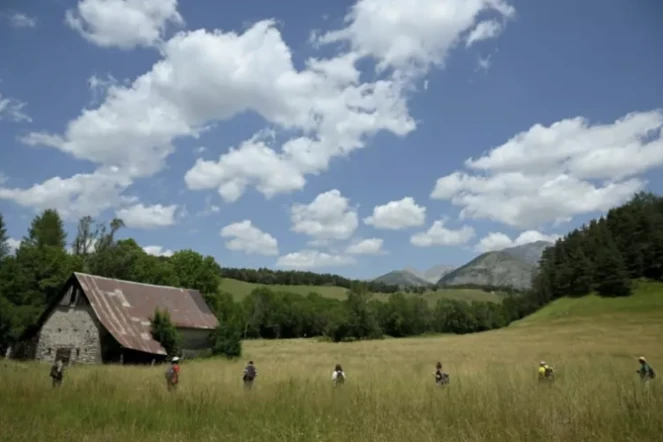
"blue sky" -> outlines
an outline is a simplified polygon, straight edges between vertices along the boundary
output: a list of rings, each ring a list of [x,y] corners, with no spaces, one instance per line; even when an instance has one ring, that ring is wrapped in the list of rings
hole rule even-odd
[[[36,211],[56,207],[66,219],[71,240],[78,217],[88,214],[101,221],[120,215],[128,226],[123,232],[155,254],[189,248],[214,256],[222,266],[288,268],[330,272],[362,278],[409,266],[422,269],[438,264],[460,265],[480,253],[540,239],[552,239],[621,203],[640,190],[663,191],[663,57],[663,6],[656,0],[563,1],[455,0],[371,0],[324,2],[246,0],[226,9],[206,0],[178,4],[176,0],[33,0],[4,2],[0,16],[0,206],[12,238],[21,239]]]

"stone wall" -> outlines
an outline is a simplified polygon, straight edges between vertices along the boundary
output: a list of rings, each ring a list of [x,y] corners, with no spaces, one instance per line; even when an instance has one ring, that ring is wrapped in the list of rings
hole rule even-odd
[[[39,333],[35,358],[43,361],[54,362],[56,356],[68,356],[71,363],[102,363],[99,325],[90,306],[80,303],[76,305],[58,305],[45,322]]]

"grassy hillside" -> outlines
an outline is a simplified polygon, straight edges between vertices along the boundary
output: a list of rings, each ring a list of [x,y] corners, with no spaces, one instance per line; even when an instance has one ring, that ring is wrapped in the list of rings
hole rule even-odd
[[[655,394],[663,385],[661,377],[649,385],[641,385],[636,376],[636,357],[644,353],[660,373],[663,365],[660,349],[663,284],[641,283],[634,298],[560,300],[515,327],[470,335],[372,341],[336,344],[305,340],[245,342],[245,354],[241,361],[183,361],[180,391],[166,393],[161,367],[75,366],[68,371],[62,389],[53,393],[48,378],[48,366],[32,363],[0,362],[3,399],[0,403],[0,440],[21,442],[112,441],[173,442],[187,440],[362,442],[420,441],[499,442],[557,441],[572,442],[627,442],[660,440],[663,429],[663,395]],[[242,390],[240,376],[245,360],[254,359],[260,374],[251,393]],[[535,380],[536,363],[543,358],[556,368],[556,382],[542,385]],[[444,389],[434,387],[432,373],[437,359],[451,375],[451,385]],[[329,382],[334,363],[341,362],[348,376],[344,389],[333,390]]]
[[[550,326],[565,322],[576,322],[580,320],[603,320],[609,319],[615,322],[622,321],[649,321],[653,320],[663,323],[663,283],[647,281],[634,281],[634,293],[631,297],[615,298],[605,298],[594,295],[577,298],[563,298],[556,300],[534,314],[512,324],[512,327],[526,325],[541,325]]]
[[[444,289],[437,291],[432,291],[421,295],[413,294],[409,294],[406,296],[419,296],[427,299],[430,303],[434,304],[440,299],[450,299],[470,301],[486,301],[499,302],[501,298],[497,294],[491,293],[476,289]],[[336,299],[345,299],[347,290],[343,287],[327,286],[279,285],[268,285],[269,288],[276,291],[280,290],[300,294],[304,296],[311,292],[315,292],[325,297]],[[221,285],[221,289],[232,294],[236,300],[240,300],[247,296],[253,290],[262,285],[228,278],[223,278]],[[373,296],[381,300],[386,300],[391,295],[378,293]]]

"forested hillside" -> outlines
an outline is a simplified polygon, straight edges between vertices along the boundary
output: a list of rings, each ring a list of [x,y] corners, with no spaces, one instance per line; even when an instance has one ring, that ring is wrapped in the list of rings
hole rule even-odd
[[[571,232],[556,242],[554,246],[544,250],[537,275],[534,280],[534,297],[537,303],[543,304],[564,296],[582,296],[591,291],[596,291],[599,295],[612,297],[630,295],[632,291],[631,280],[637,278],[663,280],[663,198],[649,193],[640,193],[625,205],[611,210],[605,216]]]

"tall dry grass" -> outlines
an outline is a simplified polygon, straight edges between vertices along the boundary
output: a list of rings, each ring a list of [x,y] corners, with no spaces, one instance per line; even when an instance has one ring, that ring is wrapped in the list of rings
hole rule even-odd
[[[531,442],[536,441],[587,441],[618,442],[663,440],[663,386],[660,378],[645,388],[636,377],[637,355],[648,354],[655,367],[663,367],[660,349],[663,325],[594,321],[552,328],[529,326],[467,336],[389,340],[344,344],[318,343],[310,340],[246,342],[244,359],[254,359],[260,374],[252,391],[245,392],[241,385],[242,363],[216,360],[183,362],[180,391],[167,393],[163,375],[164,367],[77,366],[70,369],[60,390],[51,389],[47,364],[0,363],[0,440],[5,441],[259,441],[459,441]],[[545,359],[556,368],[557,378],[553,384],[538,384],[535,373],[539,359]],[[451,375],[451,384],[445,388],[435,388],[432,373],[437,359]],[[349,378],[345,386],[336,390],[331,387],[331,370],[337,361],[343,364]]]

